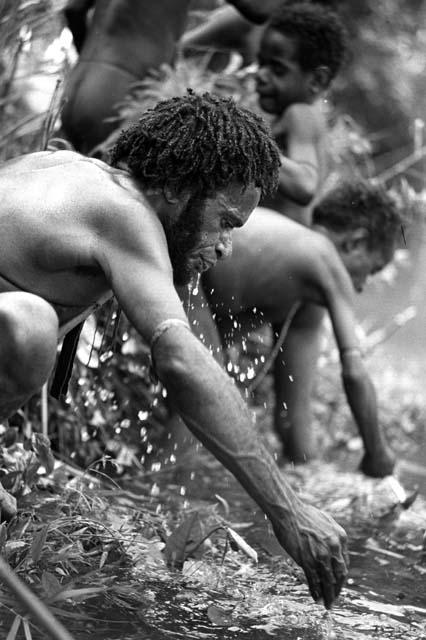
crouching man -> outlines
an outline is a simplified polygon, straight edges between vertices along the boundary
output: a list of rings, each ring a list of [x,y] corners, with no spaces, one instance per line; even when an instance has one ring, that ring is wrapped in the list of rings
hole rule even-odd
[[[361,292],[367,278],[384,267],[392,258],[401,226],[401,218],[393,200],[380,188],[362,182],[341,185],[328,194],[313,210],[314,230],[309,230],[269,209],[257,208],[244,228],[235,232],[232,258],[203,276],[203,286],[211,311],[207,315],[199,298],[195,311],[197,329],[216,353],[221,353],[217,325],[223,344],[229,344],[235,334],[245,335],[258,324],[268,320],[272,324],[275,336],[282,335],[284,323],[288,326],[283,347],[274,361],[275,411],[275,428],[282,442],[284,456],[295,462],[303,462],[315,456],[315,448],[310,435],[311,413],[310,400],[316,373],[320,333],[324,309],[328,311],[340,354],[343,383],[347,399],[364,444],[364,455],[360,467],[366,475],[381,477],[391,473],[394,465],[394,456],[387,446],[379,423],[375,390],[365,366],[355,329],[356,323],[353,307],[355,291]],[[211,312],[215,317],[216,327],[212,321]]]
[[[112,153],[111,165],[68,151],[35,153],[8,161],[0,169],[2,249],[0,257],[0,419],[6,419],[46,382],[54,367],[58,338],[87,316],[96,307],[114,294],[126,315],[151,348],[154,367],[176,409],[194,434],[236,477],[269,518],[279,542],[305,572],[312,597],[330,607],[342,588],[347,572],[346,537],[342,528],[323,512],[300,502],[255,434],[248,409],[228,377],[192,332],[174,285],[187,283],[193,275],[206,269],[231,253],[231,229],[244,225],[261,197],[276,186],[280,155],[262,120],[248,111],[237,108],[232,100],[190,93],[184,97],[164,101],[143,115],[139,122],[122,133]]]

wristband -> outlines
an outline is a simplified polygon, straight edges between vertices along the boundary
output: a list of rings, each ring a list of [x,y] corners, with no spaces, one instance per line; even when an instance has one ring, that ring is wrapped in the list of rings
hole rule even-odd
[[[167,331],[171,328],[177,326],[182,326],[186,328],[190,331],[192,331],[187,321],[175,318],[171,318],[173,319],[168,319],[160,323],[156,328],[152,336],[150,343],[150,349],[152,353],[152,351],[159,338]]]

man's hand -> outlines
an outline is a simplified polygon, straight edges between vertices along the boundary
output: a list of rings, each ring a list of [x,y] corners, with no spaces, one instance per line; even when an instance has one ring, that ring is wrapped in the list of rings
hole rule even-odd
[[[277,538],[286,551],[304,570],[312,597],[317,602],[322,599],[326,608],[330,609],[334,601],[339,594],[347,576],[349,561],[347,549],[347,537],[345,531],[328,515],[312,506],[304,505],[296,510],[296,531],[284,528],[275,531]]]
[[[394,454],[387,448],[386,448],[373,456],[369,454],[365,453],[360,464],[360,469],[365,475],[377,478],[381,478],[392,474],[396,461]]]

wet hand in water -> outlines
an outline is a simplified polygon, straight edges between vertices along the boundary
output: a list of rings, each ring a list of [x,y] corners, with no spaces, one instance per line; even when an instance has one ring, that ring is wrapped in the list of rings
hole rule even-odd
[[[296,516],[296,534],[293,528],[276,532],[277,538],[288,553],[304,570],[312,597],[316,602],[323,600],[325,608],[329,609],[339,594],[347,576],[349,563],[347,548],[347,537],[345,531],[328,515],[312,506],[304,505],[298,509]]]
[[[360,465],[360,470],[366,475],[372,477],[381,478],[393,473],[396,461],[394,454],[389,449],[385,449],[379,453],[373,456],[366,453],[364,455]]]

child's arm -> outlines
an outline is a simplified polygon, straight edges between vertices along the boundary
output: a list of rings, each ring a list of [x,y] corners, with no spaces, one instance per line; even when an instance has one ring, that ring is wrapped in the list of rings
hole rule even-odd
[[[313,111],[313,106],[302,104],[293,104],[285,111],[284,116],[277,121],[272,127],[272,132],[279,146],[284,147],[285,153],[281,157],[281,164],[278,189],[281,194],[303,206],[308,205],[315,195],[319,187],[320,175],[320,162],[318,146],[321,133],[317,116]]]

